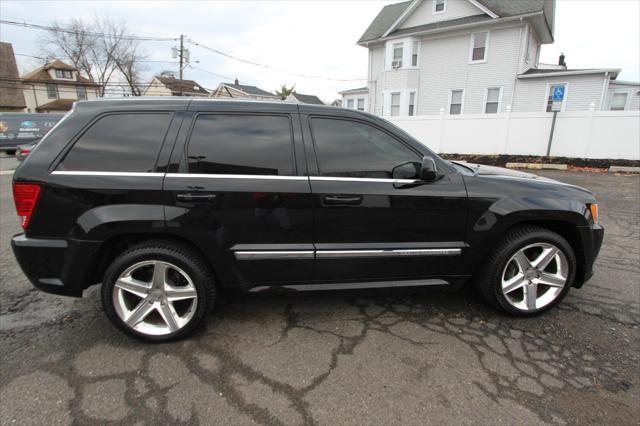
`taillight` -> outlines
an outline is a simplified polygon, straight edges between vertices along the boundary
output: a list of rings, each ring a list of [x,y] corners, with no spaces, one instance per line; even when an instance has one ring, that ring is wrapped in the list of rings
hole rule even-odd
[[[39,184],[29,183],[13,183],[13,194],[17,213],[21,221],[22,228],[26,230],[28,227],[42,188]]]

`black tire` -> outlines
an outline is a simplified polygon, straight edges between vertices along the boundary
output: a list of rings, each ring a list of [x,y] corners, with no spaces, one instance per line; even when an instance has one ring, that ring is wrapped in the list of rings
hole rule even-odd
[[[177,340],[189,336],[201,325],[213,308],[216,295],[215,280],[213,273],[207,261],[197,251],[186,245],[178,242],[163,240],[149,240],[129,248],[112,261],[105,272],[101,290],[103,307],[108,318],[118,329],[130,336],[146,342],[163,342]],[[162,335],[154,335],[142,333],[128,326],[118,314],[114,305],[113,296],[115,282],[122,273],[133,264],[149,260],[157,260],[171,263],[183,270],[191,279],[196,290],[197,296],[195,312],[190,320],[177,331]]]
[[[537,315],[550,309],[562,301],[572,286],[575,278],[577,265],[575,254],[570,244],[561,236],[555,232],[538,226],[529,225],[511,229],[497,244],[493,253],[487,260],[484,266],[477,276],[475,281],[476,287],[484,299],[493,307],[514,316],[521,317],[529,317]],[[569,273],[564,287],[555,299],[547,305],[535,310],[523,310],[515,307],[508,301],[502,290],[502,273],[509,259],[520,250],[534,243],[550,243],[560,249],[564,254],[567,260]]]

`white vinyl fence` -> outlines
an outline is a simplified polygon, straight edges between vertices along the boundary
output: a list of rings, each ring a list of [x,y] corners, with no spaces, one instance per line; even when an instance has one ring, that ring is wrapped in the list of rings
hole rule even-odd
[[[412,135],[437,153],[460,154],[478,154],[493,155],[497,154],[546,156],[553,114],[549,113],[514,113],[508,112],[497,114],[435,115],[408,117],[392,117],[391,121]],[[640,160],[640,111],[591,111],[586,111],[558,113],[552,142],[550,156],[556,156],[601,159],[621,159]]]

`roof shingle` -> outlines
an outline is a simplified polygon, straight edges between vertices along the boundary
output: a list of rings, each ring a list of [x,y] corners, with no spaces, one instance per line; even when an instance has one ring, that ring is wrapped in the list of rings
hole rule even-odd
[[[23,91],[20,87],[19,82],[19,74],[12,46],[10,43],[0,42],[0,108],[20,109],[26,107]]]
[[[255,86],[244,85],[231,83],[221,83],[224,85],[251,95],[270,97],[278,98],[278,97],[274,94],[261,89]]]
[[[182,95],[186,94],[203,95],[208,95],[209,93],[206,89],[193,80],[184,80],[177,79],[170,77],[164,77],[156,76],[155,78],[159,81],[173,93],[171,94],[177,94]]]

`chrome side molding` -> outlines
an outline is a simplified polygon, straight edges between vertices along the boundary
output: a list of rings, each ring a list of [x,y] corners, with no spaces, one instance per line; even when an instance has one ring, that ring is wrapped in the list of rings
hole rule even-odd
[[[421,280],[409,280],[387,281],[358,282],[338,283],[314,284],[285,285],[265,286],[257,286],[250,289],[249,292],[257,292],[273,290],[312,291],[339,290],[350,290],[357,289],[378,288],[401,287],[415,287],[441,285],[450,285],[450,282],[440,279],[425,279]]]
[[[314,250],[294,250],[292,251],[238,251],[234,252],[235,258],[238,260],[256,260],[279,259],[314,259]]]
[[[390,249],[368,250],[292,250],[282,251],[278,250],[266,251],[235,251],[234,253],[236,260],[297,259],[312,259],[316,258],[321,259],[358,258],[383,257],[431,256],[450,256],[461,255],[462,249],[458,248],[434,248],[432,249]]]

